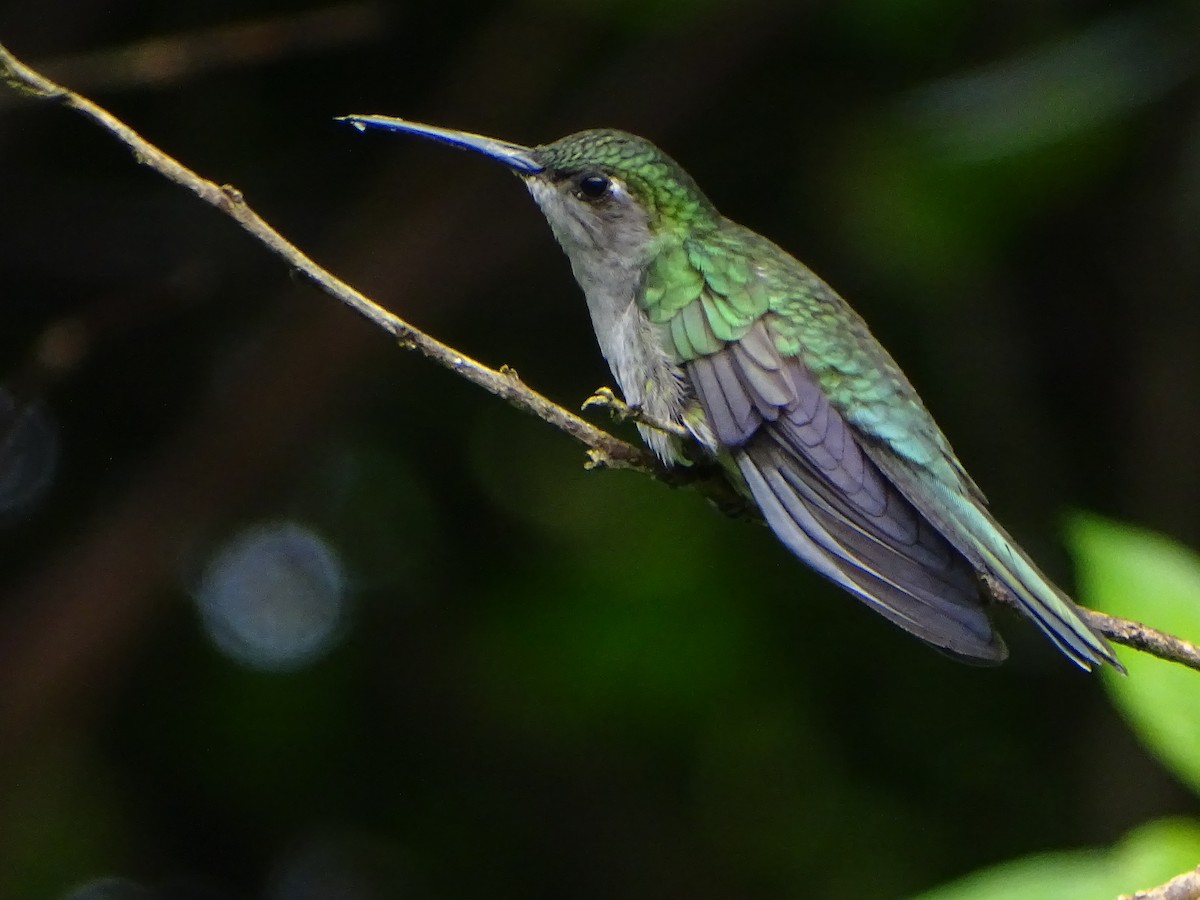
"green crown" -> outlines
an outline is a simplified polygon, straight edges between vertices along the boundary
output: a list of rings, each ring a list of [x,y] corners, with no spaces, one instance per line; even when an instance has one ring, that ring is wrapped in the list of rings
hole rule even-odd
[[[565,178],[592,170],[599,170],[624,182],[634,197],[646,208],[653,224],[677,224],[694,228],[707,220],[717,220],[717,210],[687,172],[669,156],[647,140],[622,131],[607,129],[594,129],[576,133],[537,148],[535,152],[551,171],[551,176]]]

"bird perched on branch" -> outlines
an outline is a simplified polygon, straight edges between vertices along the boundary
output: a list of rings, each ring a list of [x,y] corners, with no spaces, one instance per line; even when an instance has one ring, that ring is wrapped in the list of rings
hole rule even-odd
[[[739,491],[752,500],[779,541],[808,565],[920,639],[964,661],[988,664],[1003,661],[1007,651],[986,614],[986,594],[1004,593],[1067,657],[1087,670],[1103,662],[1121,668],[1111,648],[989,513],[984,499],[906,377],[848,304],[810,270],[772,242],[722,216],[687,173],[661,150],[642,138],[616,130],[588,130],[535,148],[384,116],[344,116],[352,126],[415,134],[493,158],[521,177],[552,228],[586,297],[597,340],[627,403],[669,430],[638,424],[644,440],[667,465],[688,463],[684,433],[721,464]]]

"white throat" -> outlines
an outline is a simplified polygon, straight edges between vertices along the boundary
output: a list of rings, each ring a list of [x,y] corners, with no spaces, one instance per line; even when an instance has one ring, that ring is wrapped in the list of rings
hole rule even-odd
[[[598,344],[627,403],[660,420],[681,424],[686,403],[683,373],[670,356],[665,329],[650,322],[636,302],[654,249],[654,242],[645,213],[632,202],[622,204],[619,217],[584,205],[545,181],[529,177],[527,185],[569,259],[574,276],[584,292]],[[665,462],[679,460],[677,441],[660,431],[639,427],[644,439]]]

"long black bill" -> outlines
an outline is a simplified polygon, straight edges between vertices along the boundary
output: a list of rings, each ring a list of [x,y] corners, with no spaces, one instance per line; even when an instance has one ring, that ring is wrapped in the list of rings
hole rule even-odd
[[[476,134],[443,128],[382,115],[347,115],[336,119],[348,123],[360,131],[373,128],[419,135],[448,145],[455,148],[477,152],[496,160],[523,174],[537,174],[545,169],[532,148]]]

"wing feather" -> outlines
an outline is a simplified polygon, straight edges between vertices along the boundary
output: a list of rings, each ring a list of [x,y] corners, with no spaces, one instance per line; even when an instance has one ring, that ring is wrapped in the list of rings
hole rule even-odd
[[[933,574],[895,548],[864,535],[862,528],[816,501],[788,475],[791,463],[766,443],[756,441],[734,454],[739,468],[771,528],[788,549],[819,572],[913,635],[960,658],[980,663],[998,663],[1006,657],[1006,650],[982,609],[969,569],[950,564],[943,573]]]
[[[1085,668],[1104,661],[1121,668],[1108,644],[1085,621],[1069,598],[1044,576],[987,511],[986,502],[903,374],[854,312],[824,282],[769,241],[727,221],[703,243],[693,242],[662,252],[648,276],[643,306],[650,321],[662,326],[675,360],[684,367],[718,448],[731,456],[744,482],[778,537],[807,563],[925,641],[969,659],[998,662],[1006,653],[984,614],[978,577],[992,575],[1065,654]]]
[[[699,401],[721,445],[730,449],[744,480],[772,530],[802,560],[920,638],[955,655],[980,662],[999,662],[1006,653],[985,615],[972,568],[882,475],[876,465],[864,454],[852,429],[834,408],[798,359],[767,352],[771,340],[761,323],[754,324],[740,343],[692,360],[687,367]]]

